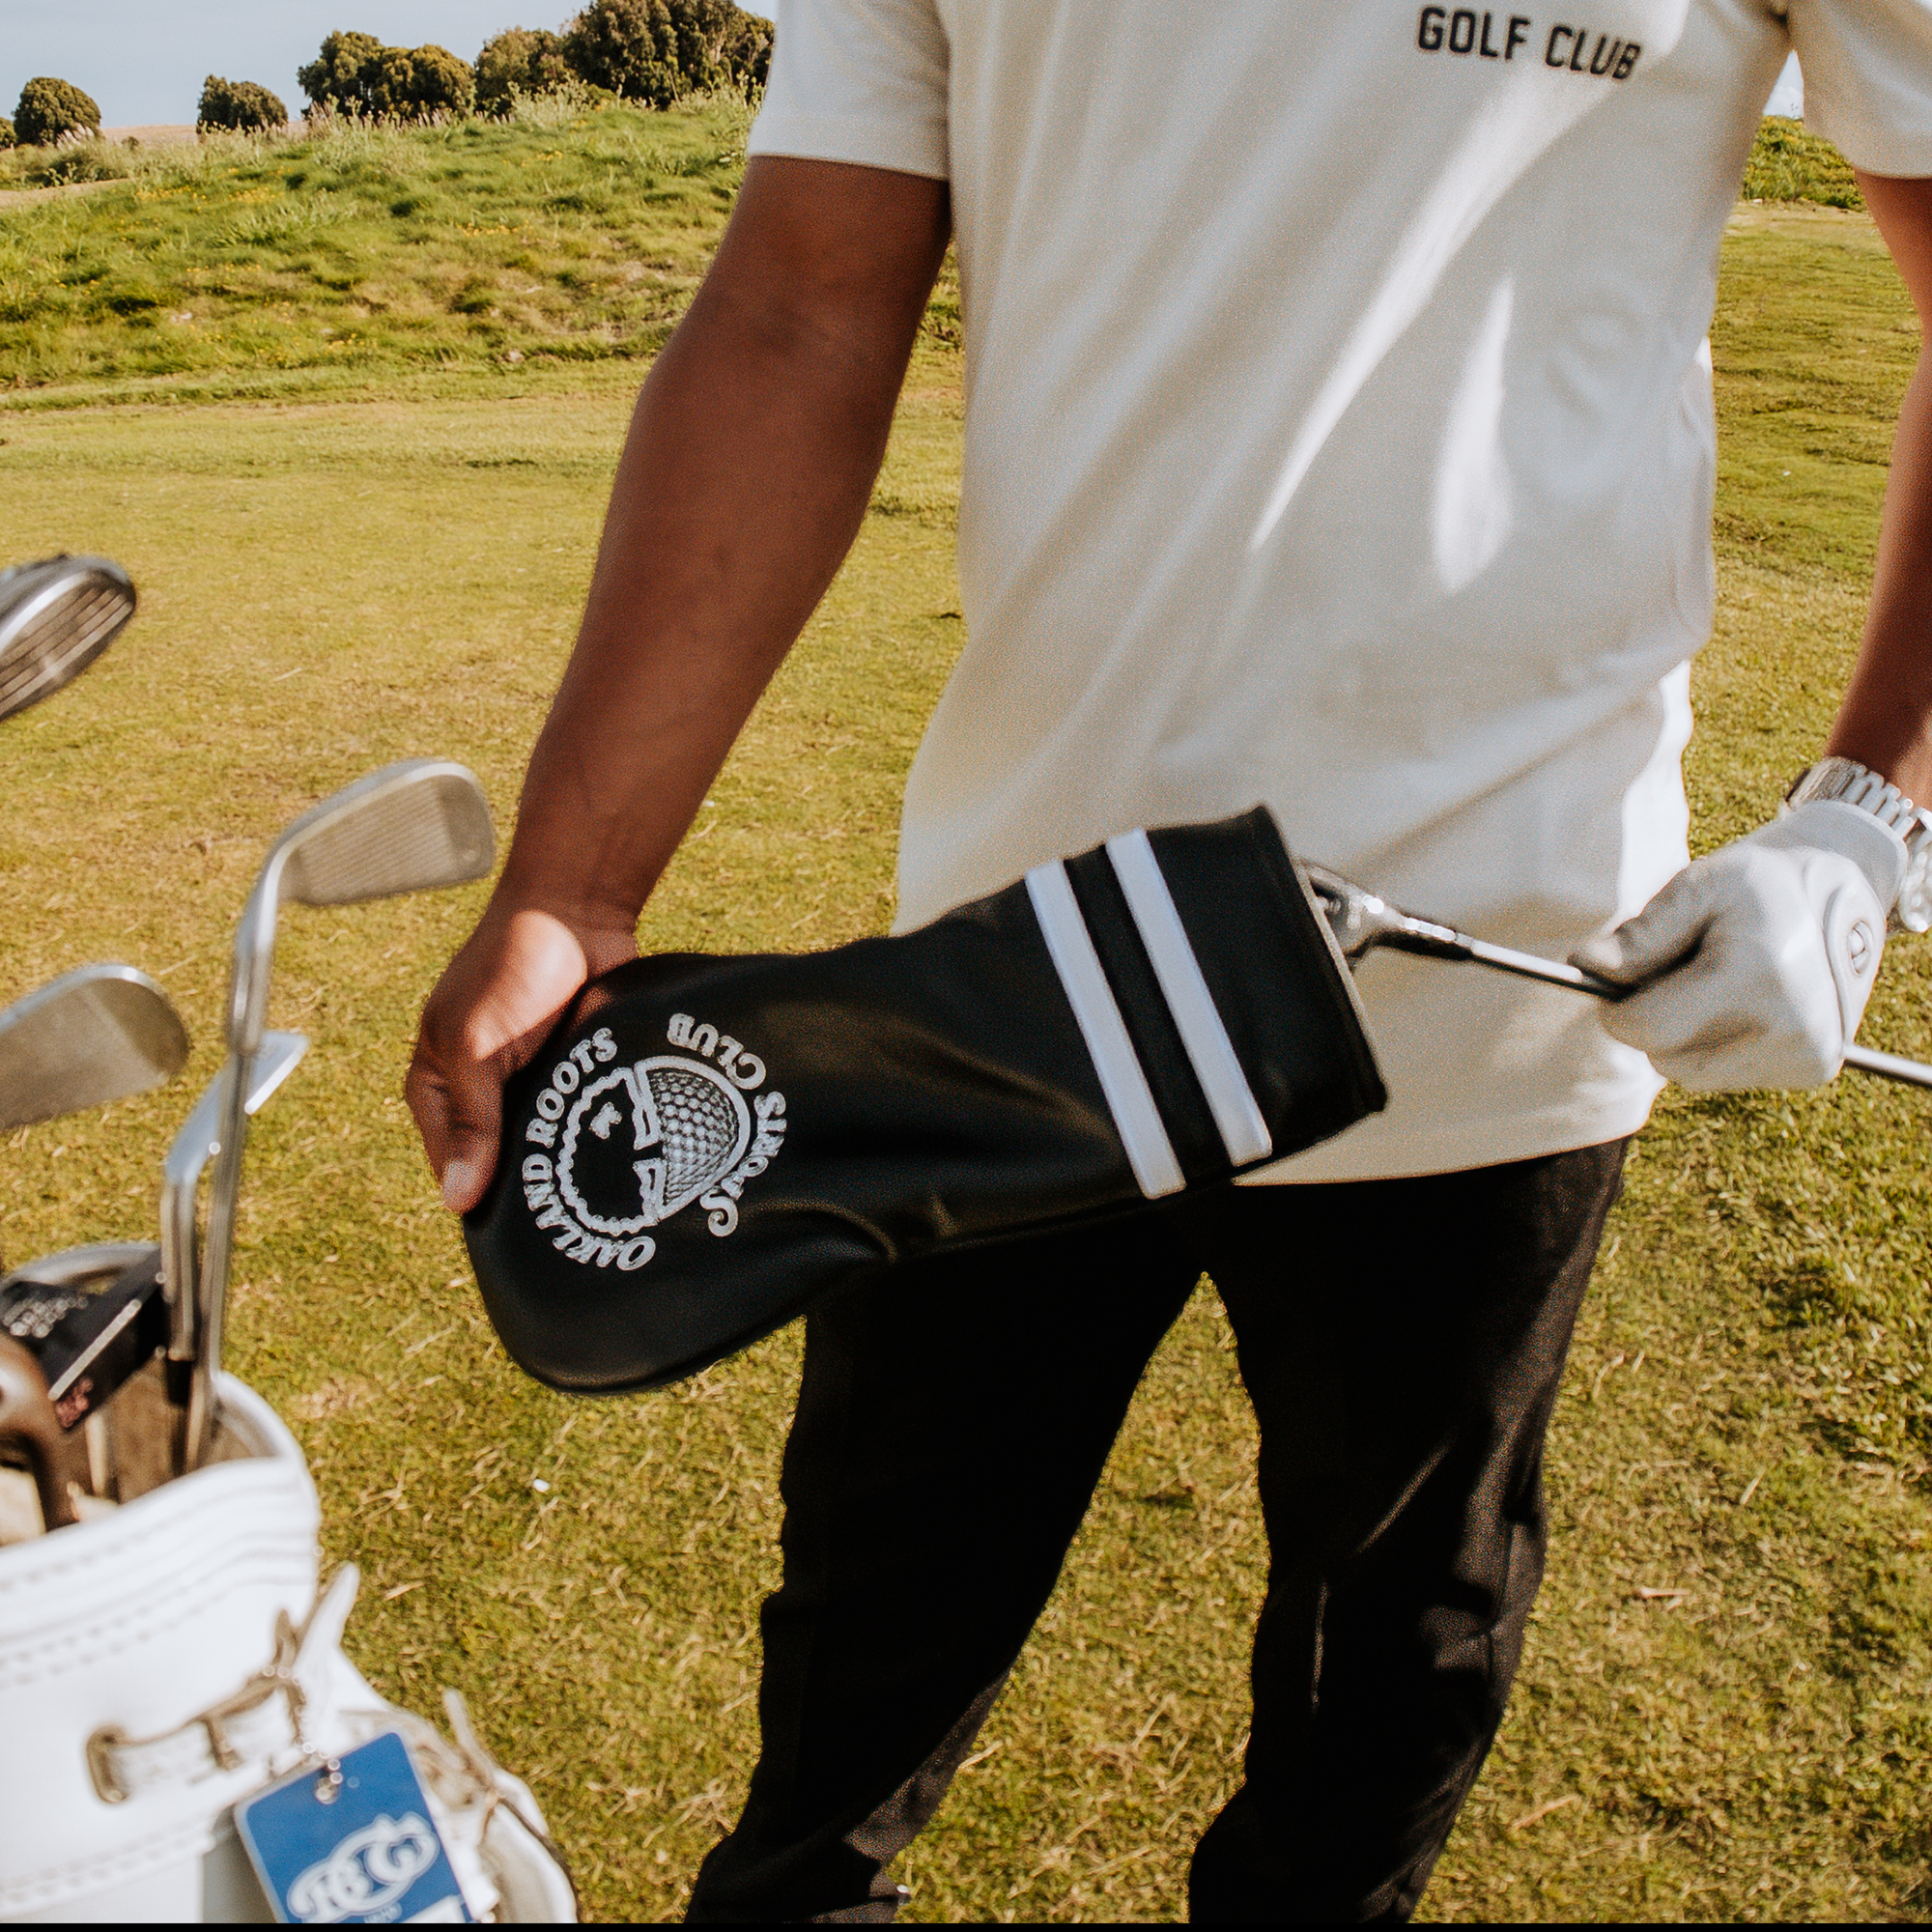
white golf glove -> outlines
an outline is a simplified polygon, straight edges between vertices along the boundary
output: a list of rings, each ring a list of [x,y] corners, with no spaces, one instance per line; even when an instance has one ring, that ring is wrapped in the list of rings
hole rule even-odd
[[[1611,1036],[1644,1052],[1661,1074],[1691,1090],[1713,1092],[1822,1086],[1838,1072],[1874,983],[1889,911],[1904,879],[1908,854],[1902,838],[1866,810],[1835,800],[1814,800],[1693,864],[1671,879],[1637,915],[1572,953],[1573,964],[1635,991],[1602,1011]]]

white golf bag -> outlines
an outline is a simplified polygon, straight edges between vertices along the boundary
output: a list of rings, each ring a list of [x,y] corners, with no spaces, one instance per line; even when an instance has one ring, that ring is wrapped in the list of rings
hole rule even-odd
[[[339,1641],[357,1588],[353,1565],[319,1586],[318,1500],[301,1451],[275,1414],[252,1389],[223,1375],[213,1459],[117,1506],[98,1503],[78,1524],[0,1547],[0,1921],[266,1921],[273,1916],[233,1825],[233,1806],[301,1764],[335,1758],[386,1730],[404,1733],[469,1911],[478,1920],[574,1920],[575,1897],[528,1787],[492,1762],[454,1692],[446,1692],[455,1740],[382,1700],[342,1652]]]

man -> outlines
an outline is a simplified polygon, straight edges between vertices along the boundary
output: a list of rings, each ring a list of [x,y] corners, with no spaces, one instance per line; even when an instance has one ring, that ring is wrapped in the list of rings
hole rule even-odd
[[[1131,825],[1208,819],[1265,799],[1296,849],[1486,935],[1583,959],[1642,990],[1614,1009],[1491,977],[1381,956],[1360,978],[1393,1103],[1385,1114],[1234,1193],[1145,1228],[947,1262],[814,1312],[785,1479],[784,1584],[764,1612],[763,1751],[743,1821],[704,1863],[694,1918],[890,1917],[886,1865],[933,1812],[1048,1593],[1143,1366],[1205,1269],[1227,1301],[1262,1430],[1261,1486],[1274,1563],[1256,1642],[1247,1778],[1195,1853],[1191,1903],[1200,1918],[1403,1918],[1412,1909],[1498,1722],[1542,1567],[1541,1439],[1620,1164],[1664,1073],[1707,1089],[1822,1083],[1837,1070],[1924,823],[1900,794],[1931,794],[1932,390],[1922,370],[1905,400],[1864,649],[1823,762],[1776,827],[1684,869],[1688,667],[1712,620],[1710,323],[1719,242],[1766,95],[1795,43],[1813,122],[1846,151],[1922,314],[1932,274],[1932,0],[1614,0],[1507,12],[1372,0],[787,0],[742,195],[709,278],[646,383],[623,457],[580,641],[532,761],[503,881],[427,1008],[409,1093],[450,1208],[479,1200],[493,1167],[500,1086],[583,979],[632,955],[638,911],[861,523],[929,282],[956,236],[966,316],[968,417],[958,553],[970,638],[909,779],[899,917],[908,925]]]

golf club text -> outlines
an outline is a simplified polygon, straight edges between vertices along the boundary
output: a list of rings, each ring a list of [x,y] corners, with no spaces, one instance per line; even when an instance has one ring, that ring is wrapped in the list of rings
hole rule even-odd
[[[535,1217],[536,1228],[560,1230],[552,1244],[570,1260],[605,1267],[614,1263],[621,1271],[634,1271],[644,1266],[656,1253],[656,1241],[645,1235],[622,1241],[613,1240],[582,1228],[557,1198],[552,1162],[545,1153],[530,1153],[522,1162],[521,1175],[526,1205]]]
[[[1510,14],[1499,28],[1494,12],[1429,6],[1420,11],[1416,42],[1418,49],[1510,62],[1533,38],[1533,17]],[[1593,48],[1589,29],[1557,22],[1543,39],[1544,65],[1623,82],[1634,71],[1642,52],[1641,44],[1598,32]]]
[[[554,1069],[550,1082],[538,1095],[534,1106],[538,1117],[526,1124],[526,1138],[547,1148],[554,1148],[558,1124],[567,1107],[567,1096],[578,1091],[583,1075],[593,1070],[595,1065],[607,1064],[615,1058],[619,1049],[607,1028],[600,1028],[586,1041],[579,1041]]]
[[[656,1243],[649,1236],[614,1242],[580,1226],[557,1198],[552,1162],[546,1154],[532,1152],[523,1160],[521,1175],[526,1200],[538,1228],[559,1230],[552,1244],[571,1260],[632,1271],[643,1267],[656,1252]],[[539,1094],[535,1103],[536,1117],[526,1123],[525,1138],[545,1148],[554,1148],[568,1095],[576,1092],[595,1065],[615,1060],[618,1049],[608,1029],[599,1028],[588,1040],[577,1042],[553,1070],[550,1082]]]
[[[763,1061],[747,1051],[740,1042],[707,1023],[695,1023],[691,1014],[677,1013],[671,1015],[667,1028],[667,1037],[670,1043],[712,1061],[738,1088],[750,1090],[762,1084],[766,1071]]]
[[[757,1126],[751,1148],[741,1163],[711,1191],[703,1195],[699,1204],[708,1210],[707,1225],[713,1235],[725,1237],[737,1228],[737,1203],[746,1181],[762,1173],[781,1148],[786,1125],[784,1094],[776,1091],[759,1095],[753,1105]]]

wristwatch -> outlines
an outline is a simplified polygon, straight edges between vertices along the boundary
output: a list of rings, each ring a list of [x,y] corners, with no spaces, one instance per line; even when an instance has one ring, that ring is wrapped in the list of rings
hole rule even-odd
[[[1816,800],[1834,800],[1867,810],[1902,837],[1909,859],[1905,876],[1889,921],[1890,930],[1922,933],[1932,927],[1932,810],[1921,809],[1875,772],[1851,758],[1833,755],[1816,762],[1795,780],[1783,800],[1786,810]]]

